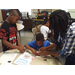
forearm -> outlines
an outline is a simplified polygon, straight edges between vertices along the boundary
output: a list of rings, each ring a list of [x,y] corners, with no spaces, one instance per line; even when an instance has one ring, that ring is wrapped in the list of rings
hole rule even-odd
[[[51,51],[51,48],[57,47],[55,43],[51,44],[51,45],[46,47],[47,51],[48,50],[50,49]]]
[[[32,52],[36,49],[34,49],[28,45],[26,44],[23,46],[27,49],[31,50]]]
[[[49,55],[54,55],[52,56],[60,57],[58,53],[59,52],[49,52]]]
[[[2,41],[3,45],[13,48],[17,49],[19,47],[17,45],[13,45],[13,44],[3,39]]]
[[[19,39],[18,34],[17,37],[18,45],[21,45]]]

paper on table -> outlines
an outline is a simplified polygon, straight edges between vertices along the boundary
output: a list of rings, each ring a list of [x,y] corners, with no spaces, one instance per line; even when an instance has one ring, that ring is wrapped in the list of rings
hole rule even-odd
[[[3,63],[0,65],[12,65],[14,64],[8,63]]]
[[[7,63],[8,61],[12,61],[10,62],[11,64],[17,55],[17,53],[11,52],[5,52],[0,58],[0,63]]]
[[[27,52],[25,52],[17,58],[14,62],[15,64],[22,65],[30,65],[28,64],[32,61],[34,57],[30,54]]]

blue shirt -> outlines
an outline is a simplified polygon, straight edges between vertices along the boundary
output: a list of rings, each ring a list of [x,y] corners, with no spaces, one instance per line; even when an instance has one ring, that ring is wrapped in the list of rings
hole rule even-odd
[[[50,42],[47,40],[45,40],[42,46],[38,47],[37,43],[36,45],[36,40],[33,41],[26,44],[30,45],[29,46],[37,50],[39,50],[39,48],[44,47],[46,47],[50,45]]]
[[[62,46],[60,45],[63,44],[63,46],[62,50],[59,50],[58,52],[60,57],[61,56],[63,58],[65,58],[69,56],[71,57],[68,59],[72,59],[70,60],[75,63],[75,23],[72,23],[72,24],[68,29],[65,35],[64,34],[65,38],[66,39],[61,38],[60,33],[58,39],[55,43],[58,47]]]

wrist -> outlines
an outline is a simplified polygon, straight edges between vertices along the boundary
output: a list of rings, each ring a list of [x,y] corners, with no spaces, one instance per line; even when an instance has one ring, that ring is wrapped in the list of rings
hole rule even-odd
[[[45,49],[48,49],[46,46]]]
[[[19,46],[22,44],[18,43],[18,47]]]
[[[18,49],[18,46],[16,44],[15,49]]]

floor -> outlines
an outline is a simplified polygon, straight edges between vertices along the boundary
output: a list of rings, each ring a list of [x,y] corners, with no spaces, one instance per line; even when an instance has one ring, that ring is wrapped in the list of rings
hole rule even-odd
[[[32,41],[33,35],[33,33],[32,32],[28,30],[26,31],[22,30],[21,32],[20,30],[20,37],[18,32],[18,34],[20,42],[23,46],[27,43]]]

